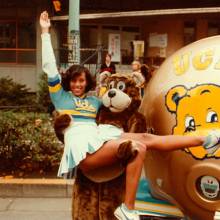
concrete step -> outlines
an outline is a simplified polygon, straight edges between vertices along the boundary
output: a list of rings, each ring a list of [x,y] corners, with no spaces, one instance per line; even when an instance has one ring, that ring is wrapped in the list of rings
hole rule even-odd
[[[69,180],[63,179],[0,179],[0,197],[2,198],[9,197],[38,198],[68,198],[72,197],[72,190],[74,181],[73,179]]]
[[[0,198],[0,219],[3,220],[71,220],[71,207],[72,199],[70,198],[13,198],[8,197],[6,198]]]

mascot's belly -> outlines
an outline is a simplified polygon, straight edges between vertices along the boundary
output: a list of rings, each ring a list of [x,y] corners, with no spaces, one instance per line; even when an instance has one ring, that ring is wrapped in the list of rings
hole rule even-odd
[[[206,135],[211,130],[215,130],[220,129],[220,36],[216,36],[198,41],[179,50],[166,60],[161,66],[150,82],[145,92],[145,96],[141,106],[141,111],[145,116],[148,124],[148,128],[153,128],[156,134]],[[148,151],[147,158],[145,164],[146,174],[150,181],[153,193],[159,197],[167,199],[178,204],[185,214],[195,220],[212,220],[216,211],[220,209],[220,194],[219,190],[220,180],[220,149],[210,152],[206,151],[201,145],[197,147],[170,152]]]

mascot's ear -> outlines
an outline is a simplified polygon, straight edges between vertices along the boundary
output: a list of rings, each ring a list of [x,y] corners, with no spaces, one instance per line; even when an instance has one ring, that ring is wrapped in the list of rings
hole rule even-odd
[[[174,113],[176,112],[178,104],[181,98],[182,99],[187,93],[187,89],[183,86],[176,86],[172,88],[168,91],[168,92],[165,97],[166,105],[169,111],[173,112]]]
[[[107,71],[103,71],[105,72],[101,72],[99,76],[100,84],[102,84],[106,83],[106,80],[109,79],[107,78],[111,76],[111,73]]]

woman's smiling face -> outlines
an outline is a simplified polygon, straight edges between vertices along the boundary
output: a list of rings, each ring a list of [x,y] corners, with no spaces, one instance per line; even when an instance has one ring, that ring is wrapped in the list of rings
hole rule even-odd
[[[80,96],[84,95],[86,89],[87,83],[86,75],[83,71],[81,74],[73,78],[70,82],[70,89],[72,93],[76,96],[80,97]]]

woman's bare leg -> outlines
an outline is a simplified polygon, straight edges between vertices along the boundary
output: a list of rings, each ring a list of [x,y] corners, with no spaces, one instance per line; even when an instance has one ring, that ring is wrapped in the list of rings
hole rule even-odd
[[[121,136],[122,138],[127,139],[138,141],[142,143],[146,144],[147,148],[150,149],[155,149],[167,151],[170,150],[174,150],[191,147],[200,146],[204,143],[206,137],[202,136],[193,136],[173,135],[168,135],[162,136],[145,133],[123,133]]]
[[[134,209],[134,204],[138,185],[141,174],[142,169],[146,151],[146,146],[140,143],[137,143],[139,150],[136,157],[126,165],[126,180],[125,199],[124,204],[130,209]],[[92,154],[88,154],[86,158],[80,163],[80,167],[83,171],[87,171],[100,167],[113,164],[114,163],[119,161],[117,157],[117,154],[118,148],[122,140],[111,140],[113,141],[109,141],[102,146],[98,151]]]
[[[206,137],[204,136],[191,136],[175,135],[157,136],[158,135],[147,134],[150,140],[147,146],[148,149],[153,149],[164,150],[164,151],[181,149],[186,148],[199,146],[203,145]]]
[[[127,164],[126,171],[126,185],[125,196],[125,200],[124,202],[128,209],[134,209],[134,204],[139,181],[141,174],[145,157],[146,151],[146,150],[145,146],[141,145],[139,147],[139,151],[137,155],[131,162]]]

